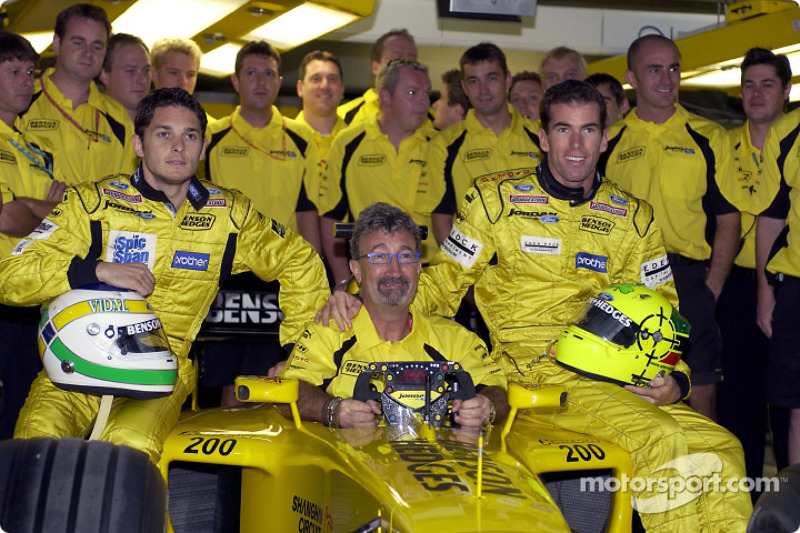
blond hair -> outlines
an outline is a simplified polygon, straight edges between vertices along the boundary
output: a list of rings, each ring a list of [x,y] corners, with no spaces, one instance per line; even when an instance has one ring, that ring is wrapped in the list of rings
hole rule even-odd
[[[177,52],[192,56],[199,66],[202,53],[198,45],[192,40],[181,38],[161,38],[154,43],[151,50],[151,61],[153,70],[157,70],[166,63],[166,57],[169,52]]]

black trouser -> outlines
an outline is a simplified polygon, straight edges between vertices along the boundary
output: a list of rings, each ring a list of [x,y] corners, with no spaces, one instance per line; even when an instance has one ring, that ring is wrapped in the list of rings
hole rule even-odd
[[[15,424],[20,410],[30,389],[32,381],[42,368],[37,341],[38,336],[39,308],[27,308],[11,307],[0,305],[0,379],[3,383],[3,406],[0,410],[0,440],[12,438]]]

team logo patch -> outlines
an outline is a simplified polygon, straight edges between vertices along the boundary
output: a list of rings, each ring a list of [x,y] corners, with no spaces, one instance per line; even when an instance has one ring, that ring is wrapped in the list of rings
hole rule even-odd
[[[207,188],[208,193],[211,195],[217,195],[221,194],[221,191],[217,189],[213,188]]]
[[[518,156],[525,157],[533,159],[539,159],[540,155],[539,154],[535,152],[515,151],[511,151],[510,155],[513,157]]]
[[[645,154],[646,149],[642,146],[643,147],[636,147],[619,153],[617,161],[621,163],[640,158]]]
[[[686,155],[693,155],[696,153],[694,149],[690,148],[683,147],[677,146],[665,146],[664,149],[665,151],[675,153],[675,152],[682,153]]]
[[[341,372],[347,375],[358,376],[364,371],[368,369],[369,364],[367,362],[351,360],[343,363]]]
[[[667,255],[661,256],[641,263],[640,268],[640,272],[641,282],[649,288],[652,289],[672,279],[673,277]]]
[[[472,150],[464,154],[464,160],[467,162],[478,160],[485,160],[490,158],[491,154],[491,149],[475,149],[477,150]]]
[[[222,147],[220,155],[226,157],[246,157],[249,153],[250,149],[247,147],[231,146]]]
[[[107,184],[121,190],[127,190],[129,187],[129,185],[125,183],[119,181],[113,180],[115,181],[111,181]]]
[[[202,231],[211,229],[214,223],[216,217],[212,214],[187,214],[180,223],[179,227],[182,229],[192,231]]]
[[[12,163],[16,164],[16,158],[11,152],[3,150],[0,150],[0,162],[11,163]]]
[[[454,260],[466,268],[471,268],[479,255],[483,245],[479,242],[463,234],[457,227],[453,227],[449,235],[442,243],[441,247],[444,252]]]
[[[619,205],[624,205],[628,204],[628,200],[627,199],[614,194],[610,194],[610,200],[614,203],[618,204]]]
[[[610,204],[602,203],[604,202],[591,201],[590,204],[589,209],[593,211],[605,212],[619,217],[627,217],[628,210],[625,208],[611,206]]]
[[[534,174],[534,169],[530,168],[524,168],[522,169],[506,170],[477,177],[475,181],[476,183],[495,182],[505,179],[520,178]]]
[[[586,215],[581,217],[580,230],[588,232],[606,235],[610,234],[614,227],[615,223],[601,217]]]
[[[28,121],[28,129],[32,130],[43,131],[47,131],[54,130],[58,129],[59,125],[59,120],[41,119],[33,119]]]
[[[219,199],[209,199],[206,203],[204,207],[209,208],[224,208],[228,206],[227,199],[223,198]]]
[[[206,253],[200,253],[184,251],[175,251],[172,262],[171,268],[199,271],[208,271],[210,254]]]
[[[105,262],[116,263],[145,263],[152,272],[154,266],[157,240],[157,235],[149,233],[144,233],[113,230],[109,232],[108,245],[105,258]]]
[[[549,205],[549,198],[546,196],[536,195],[518,194],[510,194],[509,197],[509,202],[516,204],[530,204],[545,205]]]
[[[547,224],[552,224],[560,222],[559,221],[559,219],[556,215],[548,214],[541,217],[539,218],[540,222]]]
[[[529,192],[535,189],[535,186],[532,184],[516,184],[518,185],[514,185],[514,189],[519,192]]]
[[[286,227],[274,220],[271,220],[271,228],[273,232],[274,232],[282,238],[285,238],[286,234]]]
[[[607,273],[607,265],[608,257],[583,252],[579,252],[576,256],[575,267],[577,269],[585,269],[602,273]]]
[[[562,239],[556,238],[529,236],[523,235],[521,238],[521,250],[525,253],[547,255],[560,255],[561,251]]]
[[[597,295],[598,299],[606,301],[613,301],[614,299],[612,295],[610,293],[606,292],[602,292]]]
[[[102,194],[130,204],[138,204],[142,202],[142,198],[140,194],[133,195],[122,193],[113,189],[103,188],[102,190]]]
[[[154,214],[150,212],[136,212],[136,215],[145,220],[151,220],[155,218]]]
[[[45,217],[39,224],[25,239],[20,240],[11,252],[11,255],[21,255],[27,247],[37,240],[46,240],[57,230],[61,227],[46,218]]]
[[[381,154],[371,154],[367,155],[362,155],[359,159],[359,166],[377,166],[381,165],[385,163],[386,159],[385,155]]]

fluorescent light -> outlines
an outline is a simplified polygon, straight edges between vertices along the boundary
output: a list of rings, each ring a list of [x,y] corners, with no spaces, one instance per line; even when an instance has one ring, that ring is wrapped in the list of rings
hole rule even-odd
[[[268,22],[243,38],[247,40],[265,40],[277,48],[283,50],[287,50],[344,26],[358,19],[356,15],[332,9],[310,2],[306,2]]]
[[[248,2],[247,0],[138,0],[112,23],[114,33],[128,33],[138,36],[150,47],[158,38],[167,37],[191,38]]]
[[[52,43],[54,34],[51,30],[44,32],[34,32],[21,34],[22,36],[29,40],[32,46],[36,52],[41,54]]]
[[[242,45],[227,43],[208,53],[204,54],[202,58],[200,71],[205,74],[220,77],[232,74],[235,69],[235,62],[236,56]]]

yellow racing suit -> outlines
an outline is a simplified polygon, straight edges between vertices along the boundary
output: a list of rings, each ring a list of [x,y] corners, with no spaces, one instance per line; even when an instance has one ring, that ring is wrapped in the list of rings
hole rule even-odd
[[[153,293],[146,298],[161,322],[172,351],[179,360],[179,375],[172,395],[153,400],[115,399],[110,420],[100,439],[143,449],[157,462],[163,442],[178,419],[181,406],[194,384],[194,375],[188,353],[221,283],[230,275],[249,270],[265,280],[280,280],[279,304],[286,317],[279,328],[281,344],[292,344],[329,295],[323,265],[312,247],[292,231],[259,213],[242,193],[206,186],[193,177],[186,202],[175,208],[163,193],[152,188],[138,170],[131,176],[119,174],[94,183],[86,183],[68,190],[66,197],[29,237],[20,241],[9,256],[0,261],[0,301],[5,304],[30,305],[41,303],[69,290],[99,281],[95,273],[97,262],[145,263],[157,278]],[[56,389],[43,371],[36,379],[16,427],[15,438],[28,438],[38,436],[85,436],[91,427],[99,405],[99,396]]]
[[[467,288],[474,283],[476,302],[488,326],[494,355],[510,380],[564,384],[568,391],[568,409],[547,418],[555,425],[617,443],[632,455],[634,477],[649,478],[666,462],[697,452],[714,452],[722,459],[724,480],[745,476],[741,446],[730,433],[707,419],[678,404],[658,408],[619,386],[591,380],[566,370],[542,354],[583,307],[592,293],[612,283],[638,281],[678,302],[661,234],[650,206],[597,175],[590,194],[558,184],[544,162],[536,169],[524,168],[493,173],[476,179],[457,212],[454,227],[431,266],[423,270],[414,306],[430,313],[453,314]],[[663,513],[641,514],[647,532],[744,531],[751,510],[750,495],[710,491],[683,506]],[[688,392],[688,367],[680,360],[674,375],[684,397]],[[634,494],[640,498],[658,497],[645,491]]]

